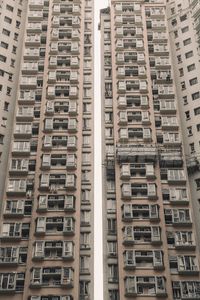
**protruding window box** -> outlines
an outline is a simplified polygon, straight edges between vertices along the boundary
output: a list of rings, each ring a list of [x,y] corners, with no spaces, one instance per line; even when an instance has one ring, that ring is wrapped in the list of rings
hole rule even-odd
[[[73,133],[77,132],[77,127],[78,123],[77,125],[77,120],[73,118],[74,119],[70,118],[68,124],[68,132]]]
[[[64,210],[67,211],[75,211],[75,197],[72,195],[67,195],[65,198]]]
[[[69,217],[65,217],[64,219],[63,234],[64,235],[74,235],[75,233],[75,224],[74,224],[75,222],[73,218]]]
[[[120,175],[121,179],[126,180],[130,179],[131,174],[130,173],[130,165],[128,164],[123,164],[121,167],[121,171]]]
[[[14,137],[17,138],[31,138],[32,134],[32,124],[30,123],[17,123],[15,126],[14,133]]]
[[[170,169],[172,170],[167,170],[167,179],[169,184],[185,184],[186,182],[186,175],[184,170],[180,169]]]
[[[127,103],[126,98],[125,96],[119,96],[118,101],[118,108],[121,109],[125,109],[127,107]]]
[[[30,10],[31,9],[42,9],[44,5],[44,0],[30,0],[29,3]]]
[[[4,214],[6,217],[11,217],[18,218],[18,217],[20,218],[24,216],[24,200],[18,200],[14,201],[9,201],[9,205],[8,202],[5,203]]]
[[[127,113],[126,111],[120,111],[119,114],[119,123],[118,121],[119,125],[127,125],[128,122]]]
[[[72,19],[72,28],[80,28],[80,24],[81,22],[79,17],[77,16],[73,16]]]
[[[72,35],[71,36],[72,40],[80,40],[80,33],[78,29],[73,29],[72,31]]]
[[[67,149],[72,150],[76,150],[77,148],[77,138],[74,136],[69,136],[68,139],[67,145]]]
[[[19,106],[17,111],[16,120],[19,121],[32,121],[33,119],[33,109],[32,107],[20,106]]]
[[[43,19],[43,11],[41,10],[42,11],[36,10],[30,10],[28,14],[28,20],[31,21],[42,21]]]

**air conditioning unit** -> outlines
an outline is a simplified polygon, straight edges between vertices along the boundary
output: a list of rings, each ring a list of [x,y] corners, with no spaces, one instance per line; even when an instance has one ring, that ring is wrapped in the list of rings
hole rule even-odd
[[[31,193],[33,192],[29,190],[28,192],[27,190],[26,196],[29,200],[31,198],[33,193]]]
[[[40,300],[41,299],[40,296],[31,296],[30,300]]]
[[[18,273],[17,276],[17,280],[24,280],[25,276],[25,274],[23,273]]]

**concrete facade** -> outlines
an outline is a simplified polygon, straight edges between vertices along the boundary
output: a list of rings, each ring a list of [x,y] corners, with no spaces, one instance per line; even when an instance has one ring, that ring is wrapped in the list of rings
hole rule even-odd
[[[0,299],[7,300],[93,300],[93,142],[93,0],[82,1],[37,0],[29,0],[27,5],[24,37],[22,43],[21,61],[19,73],[19,83],[14,96],[17,102],[15,109],[8,167],[4,171],[6,181],[2,199],[2,206],[0,230]]]
[[[199,299],[200,295],[199,266],[199,252],[195,228],[193,223],[194,219],[184,151],[182,143],[183,137],[181,132],[178,108],[178,98],[173,74],[165,0],[139,1],[117,1],[113,0],[108,8],[101,11],[101,19],[100,23],[102,60],[102,82],[103,158],[103,182],[104,266],[104,299],[112,300],[137,299]]]
[[[176,87],[178,99],[178,105],[180,113],[183,136],[183,140],[187,163],[190,184],[192,199],[192,203],[194,208],[196,225],[198,234],[198,242],[200,243],[200,179],[199,165],[200,155],[200,111],[199,107],[200,97],[200,75],[199,71],[200,67],[200,47],[199,27],[200,13],[200,3],[197,1],[178,1],[167,1],[167,9],[168,25],[170,37],[170,41],[172,52],[174,76],[176,83]]]
[[[9,150],[12,132],[14,113],[16,102],[16,95],[18,83],[22,49],[26,14],[27,8],[27,1],[0,1],[0,40],[0,95],[1,99],[0,104],[0,174],[4,174],[7,167]],[[0,198],[2,200],[5,181],[5,176],[2,176],[0,182]]]

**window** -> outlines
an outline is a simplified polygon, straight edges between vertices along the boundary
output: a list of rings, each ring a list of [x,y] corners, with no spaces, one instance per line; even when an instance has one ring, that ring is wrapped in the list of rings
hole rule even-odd
[[[180,43],[178,42],[176,43],[175,44],[177,50],[180,49]]]
[[[189,45],[191,42],[191,38],[189,38],[183,41],[184,46]]]
[[[195,100],[200,98],[200,92],[195,92],[197,93],[193,93],[192,96],[192,100]]]
[[[171,10],[171,14],[175,14],[175,7],[172,7]]]
[[[1,47],[5,49],[8,49],[8,44],[2,41],[1,42]]]
[[[192,131],[192,126],[188,127],[187,128],[188,136],[191,136],[193,134]]]
[[[184,76],[184,72],[182,67],[180,70],[179,68],[180,76]]]
[[[11,67],[14,67],[15,65],[15,60],[13,59],[11,59]]]
[[[16,54],[17,47],[15,46],[13,46],[12,53]]]
[[[10,31],[4,28],[3,27],[2,33],[7,36],[10,36]]]
[[[176,26],[177,24],[177,20],[175,19],[173,19],[171,23],[173,25],[171,26]]]
[[[183,96],[183,101],[184,105],[188,104],[187,96]]]
[[[17,11],[17,16],[21,17],[21,14],[22,12],[19,8]]]
[[[174,31],[174,37],[177,38],[178,36],[178,31]]]
[[[195,115],[199,115],[200,113],[200,107],[198,107],[194,109],[194,113]]]
[[[200,130],[200,124],[197,124],[196,126],[197,128],[198,133]]]
[[[6,5],[6,9],[11,12],[13,12],[13,7],[9,5]]]
[[[11,90],[13,90],[9,87],[7,87],[7,95],[10,96],[11,94]]]
[[[199,178],[195,180],[197,189],[200,189],[200,178]]]
[[[6,16],[5,15],[4,20],[5,22],[9,24],[13,23],[12,22],[12,19]]]
[[[7,119],[3,117],[2,120],[2,124],[1,125],[2,127],[6,127]]]
[[[11,74],[8,75],[8,80],[11,81],[12,81],[13,77],[13,75]]]
[[[185,32],[189,31],[189,26],[186,26],[181,29],[182,33],[186,33]]]
[[[6,57],[2,55],[0,55],[0,61],[2,62],[6,62]]]
[[[188,111],[185,112],[186,118],[186,120],[189,120],[190,118],[190,112]]]
[[[196,69],[195,64],[192,64],[188,66],[187,67],[188,72],[190,72]]]
[[[3,77],[4,75],[4,71],[2,70],[0,70],[0,76]]]
[[[0,144],[3,144],[4,136],[5,135],[1,135],[0,133]]]
[[[8,111],[9,105],[9,103],[8,102],[4,102],[4,111]]]
[[[182,61],[181,55],[178,55],[177,57],[178,63],[181,63]]]
[[[184,80],[182,83],[181,81],[181,86],[182,90],[185,90],[186,89],[186,85]]]
[[[193,51],[190,51],[185,54],[186,59],[187,59],[193,56]]]
[[[189,144],[191,154],[195,152],[195,148],[194,143],[190,143],[192,144]]]
[[[18,41],[18,36],[20,36],[16,33],[14,33],[14,40],[17,41]]]
[[[180,21],[183,22],[183,21],[187,20],[187,14],[184,14],[184,15],[180,17]]]
[[[20,22],[18,21],[16,21],[16,28],[20,28]]]
[[[189,81],[189,82],[191,86],[197,84],[198,82],[197,77],[194,78],[190,80]]]

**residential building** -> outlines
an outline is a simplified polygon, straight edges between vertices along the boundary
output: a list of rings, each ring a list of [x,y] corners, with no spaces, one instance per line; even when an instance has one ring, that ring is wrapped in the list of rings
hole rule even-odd
[[[28,0],[27,4],[26,17],[24,28],[25,32],[22,42],[21,63],[19,69],[19,83],[14,94],[17,101],[13,121],[13,129],[9,154],[9,166],[4,171],[6,181],[2,201],[0,228],[0,300],[84,300],[93,299],[93,151],[93,4],[92,0],[81,1],[77,0]],[[4,4],[12,2],[15,8],[15,1],[4,1]]]
[[[104,285],[104,300],[147,299],[158,299],[162,298],[171,300],[186,299],[200,299],[199,256],[199,250],[195,230],[189,183],[186,166],[186,161],[182,143],[183,138],[180,126],[180,117],[178,111],[178,96],[174,80],[167,22],[166,6],[164,0],[130,0],[113,0],[108,8],[101,10],[100,24],[101,36],[102,80],[102,105],[103,141],[102,145],[103,163],[103,179]]]
[[[167,6],[168,25],[172,52],[172,61],[174,73],[174,78],[176,82],[177,96],[183,135],[183,141],[187,162],[193,208],[194,206],[195,219],[198,235],[198,242],[200,243],[200,180],[200,171],[199,167],[200,155],[200,93],[200,75],[199,71],[200,67],[200,54],[199,49],[200,42],[199,35],[200,9],[200,5],[199,1],[186,1],[178,0],[176,1],[168,1]]]
[[[10,1],[0,1],[0,72],[0,141],[0,174],[4,173],[7,167],[10,142],[12,133],[13,121],[16,99],[16,94],[19,76],[20,65],[24,30],[25,20],[27,8],[27,0],[23,1],[19,0],[16,1],[12,0]],[[2,175],[0,182],[0,198],[2,198],[5,181],[5,177]],[[1,200],[0,205],[1,207]]]

